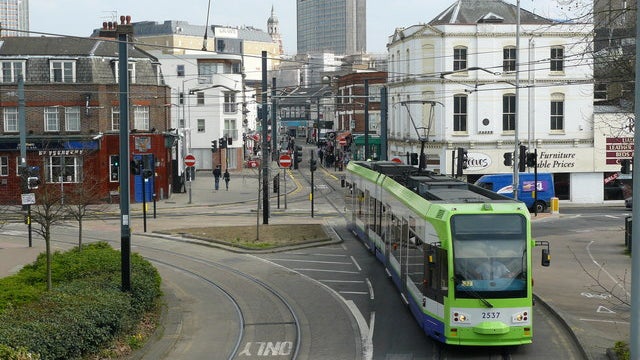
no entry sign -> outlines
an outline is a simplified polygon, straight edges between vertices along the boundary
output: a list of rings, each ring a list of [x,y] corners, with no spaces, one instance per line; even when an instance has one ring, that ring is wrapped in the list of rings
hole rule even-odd
[[[291,166],[291,156],[287,154],[282,154],[284,155],[280,155],[279,160],[279,166],[282,167],[287,168]]]
[[[189,154],[184,157],[184,162],[185,166],[190,167],[195,166],[196,162],[196,159],[194,155],[193,154]]]

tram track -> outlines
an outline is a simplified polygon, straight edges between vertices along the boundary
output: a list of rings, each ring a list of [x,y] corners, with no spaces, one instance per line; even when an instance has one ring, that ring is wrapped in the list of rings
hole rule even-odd
[[[301,342],[301,321],[294,307],[285,295],[266,282],[248,273],[217,261],[166,249],[142,244],[136,244],[139,253],[149,261],[176,273],[183,274],[198,281],[218,293],[228,304],[216,303],[216,308],[233,309],[236,326],[232,331],[226,325],[224,330],[217,329],[211,333],[221,332],[225,343],[231,344],[224,358],[231,360],[241,358],[245,359],[264,354],[278,354],[278,358],[294,360],[299,358]],[[86,235],[82,238],[88,242],[103,241],[119,246],[117,241]],[[277,333],[283,341],[275,348],[269,346],[265,340],[270,338]],[[65,249],[78,245],[75,241],[51,240]],[[24,234],[20,232],[5,231],[2,236],[23,238]],[[229,324],[229,310],[225,316],[225,324]]]

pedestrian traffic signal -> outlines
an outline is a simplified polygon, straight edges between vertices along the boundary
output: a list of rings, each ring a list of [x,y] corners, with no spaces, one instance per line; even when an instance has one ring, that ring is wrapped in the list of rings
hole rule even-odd
[[[503,164],[506,166],[512,166],[513,164],[513,153],[509,152],[503,154],[504,159]]]
[[[519,165],[518,163],[519,172],[524,172],[526,171],[527,151],[527,147],[524,145],[520,145],[519,148]]]
[[[620,160],[621,168],[620,172],[623,174],[630,174],[631,172],[631,161],[628,159],[622,159]]]
[[[411,157],[410,162],[411,165],[417,165],[419,164],[419,160],[418,155],[417,153],[411,153],[410,156]]]
[[[212,140],[211,143],[211,152],[213,153],[217,152],[218,146],[218,141],[216,140]]]
[[[298,146],[300,145],[296,146],[295,145],[294,156],[294,169],[298,169],[299,164],[302,160],[302,146]]]
[[[315,158],[311,158],[313,159],[310,159],[310,171],[314,172],[315,171],[317,170],[317,162]]]
[[[223,137],[222,136],[219,140],[219,148],[222,149],[226,149],[227,147],[227,139]]]
[[[119,155],[110,155],[111,166],[110,169],[110,180],[114,182],[119,180]]]

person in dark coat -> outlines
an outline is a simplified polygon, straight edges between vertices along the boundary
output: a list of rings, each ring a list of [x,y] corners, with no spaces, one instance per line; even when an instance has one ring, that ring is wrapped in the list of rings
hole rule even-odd
[[[226,187],[226,191],[230,190],[229,189],[230,174],[229,173],[227,169],[225,169],[224,175],[223,175]]]
[[[220,165],[217,165],[213,171],[214,180],[215,182],[215,186],[214,188],[216,191],[219,190],[219,184],[220,178],[222,174],[221,173]]]

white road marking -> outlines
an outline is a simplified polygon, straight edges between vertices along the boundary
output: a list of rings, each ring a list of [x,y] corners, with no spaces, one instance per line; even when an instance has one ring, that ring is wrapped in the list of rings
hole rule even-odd
[[[370,278],[367,278],[365,279],[369,289],[370,296],[370,300],[374,300],[374,291],[371,283],[369,279]]]
[[[352,256],[350,257],[355,266],[357,267],[358,271],[362,271],[362,269],[359,265],[355,258]]]
[[[323,272],[340,273],[355,274],[359,274],[359,272],[349,271],[329,270],[321,269],[301,268],[295,268],[291,270],[300,271],[310,271]]]
[[[629,322],[619,321],[606,320],[594,319],[588,319],[582,318],[579,320],[589,322],[600,322],[605,323],[622,324],[626,325],[630,324]]]
[[[336,262],[326,261],[306,260],[293,259],[277,258],[272,258],[274,259],[269,259],[273,261],[296,262],[310,263],[327,264],[351,265],[350,264],[352,263],[346,262]]]
[[[590,250],[590,246],[595,242],[591,241],[587,246],[586,248],[590,258],[593,263],[605,274],[619,287],[623,290],[627,297],[630,298],[631,296],[624,286],[624,284],[622,284],[616,279],[602,266],[595,260]]]

